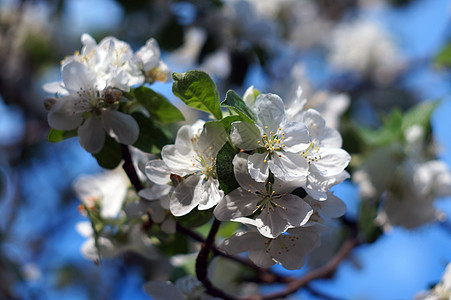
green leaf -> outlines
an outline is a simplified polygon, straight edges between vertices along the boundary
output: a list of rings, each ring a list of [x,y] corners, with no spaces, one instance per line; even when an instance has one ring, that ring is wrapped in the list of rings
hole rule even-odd
[[[371,243],[375,242],[382,234],[382,230],[380,226],[376,224],[375,219],[377,216],[378,207],[377,206],[377,202],[369,201],[365,200],[361,202],[358,223],[359,229],[363,234],[365,238],[366,242]]]
[[[78,135],[78,131],[79,130],[75,129],[69,131],[59,130],[51,128],[50,128],[47,139],[50,142],[56,143],[69,138],[74,137]]]
[[[448,43],[435,58],[435,64],[440,67],[451,67],[451,43]]]
[[[142,86],[135,89],[134,94],[138,102],[144,106],[150,114],[153,119],[158,121],[162,123],[171,123],[185,120],[183,114],[172,104],[163,96],[149,88]]]
[[[234,168],[232,162],[233,159],[237,152],[233,146],[228,142],[219,150],[216,161],[216,171],[218,178],[219,184],[225,195],[229,194],[230,192],[239,187],[239,185],[235,178],[234,172]]]
[[[140,128],[139,135],[137,141],[132,145],[143,151],[149,153],[159,153],[163,146],[170,143],[170,139],[162,129],[157,125],[152,122],[153,121],[140,113],[133,113],[132,116],[137,122]]]
[[[188,71],[184,73],[173,73],[174,82],[172,88],[173,93],[189,106],[197,109],[211,113],[218,120],[222,119],[222,113],[220,109],[219,99],[219,94],[215,84],[208,74],[201,71],[195,70],[193,71]]]
[[[422,102],[409,109],[405,114],[402,121],[402,129],[404,130],[408,128],[413,125],[419,125],[424,128],[426,128],[430,125],[430,121],[432,113],[433,113],[440,103],[440,101],[425,101],[427,102]]]
[[[211,123],[219,124],[225,129],[228,134],[230,134],[231,128],[231,124],[234,122],[238,121],[242,121],[242,119],[240,116],[234,115],[232,116],[228,116],[222,119],[223,120],[214,121],[210,121],[205,123],[205,125]]]
[[[257,120],[254,114],[247,106],[243,100],[237,93],[232,90],[229,90],[226,95],[225,101],[221,102],[222,107],[223,106],[229,107],[231,108],[241,116],[243,117],[243,120],[249,122],[253,123]]]
[[[199,227],[210,221],[213,215],[213,207],[212,209],[206,210],[199,210],[195,209],[193,210],[188,214],[177,218],[178,223],[183,226],[188,228],[192,228]]]
[[[396,141],[400,141],[402,137],[402,127],[403,117],[402,112],[398,109],[394,109],[390,114],[383,122],[383,126],[379,130],[375,130],[367,128],[359,128],[358,130],[360,136],[367,145],[372,146],[385,146],[390,144]]]
[[[112,138],[107,135],[105,139],[104,145],[102,149],[99,153],[93,155],[96,159],[100,166],[107,169],[113,169],[117,167],[122,160],[122,154],[120,144],[118,143]]]

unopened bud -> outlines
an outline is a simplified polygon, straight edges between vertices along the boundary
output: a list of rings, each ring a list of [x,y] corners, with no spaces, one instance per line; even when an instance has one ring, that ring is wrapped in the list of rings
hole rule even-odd
[[[122,96],[122,92],[116,89],[110,88],[110,87],[106,89],[104,95],[104,99],[106,103],[111,105],[112,104],[116,103],[120,98]]]
[[[56,98],[50,97],[46,97],[48,98],[45,98],[44,102],[44,106],[47,111],[50,111],[53,106],[58,100]]]

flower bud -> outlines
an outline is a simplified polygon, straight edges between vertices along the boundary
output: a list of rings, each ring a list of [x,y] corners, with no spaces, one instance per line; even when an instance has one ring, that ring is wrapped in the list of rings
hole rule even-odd
[[[50,97],[46,97],[48,98],[45,98],[44,102],[44,106],[47,111],[50,111],[53,106],[58,100],[56,98]]]

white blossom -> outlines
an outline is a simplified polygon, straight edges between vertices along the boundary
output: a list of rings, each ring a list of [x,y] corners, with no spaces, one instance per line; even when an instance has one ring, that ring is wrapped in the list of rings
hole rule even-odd
[[[253,180],[249,174],[247,167],[248,154],[240,153],[233,159],[235,178],[241,186],[230,193],[215,207],[214,214],[218,220],[225,221],[248,216],[255,215],[255,219],[258,223],[257,228],[260,233],[266,237],[271,238],[276,237],[284,232],[289,228],[302,226],[306,224],[313,212],[312,208],[305,202],[297,196],[290,194],[297,186],[282,181],[275,178],[273,182],[268,181],[264,183]]]
[[[184,215],[190,212],[197,205],[199,210],[206,210],[216,205],[223,198],[223,193],[219,188],[215,167],[216,155],[226,141],[227,136],[222,126],[212,123],[206,123],[204,127],[200,127],[203,123],[198,122],[192,126],[186,125],[181,127],[178,131],[174,145],[167,145],[162,148],[162,158],[163,162],[156,161],[152,161],[147,164],[149,169],[157,170],[160,165],[165,164],[169,172],[161,170],[160,175],[154,173],[150,179],[156,183],[167,183],[168,173],[171,181],[176,183],[175,189],[172,193],[169,206],[173,215],[178,216]]]
[[[72,130],[78,128],[78,135],[81,146],[87,151],[93,153],[98,153],[102,149],[105,139],[105,132],[116,139],[120,143],[131,145],[137,140],[139,132],[139,126],[133,117],[117,110],[119,96],[121,92],[109,88],[98,82],[96,76],[83,64],[76,62],[71,62],[65,65],[62,72],[63,81],[68,94],[60,99],[57,100],[50,110],[48,116],[49,125],[53,128],[61,130]],[[85,113],[89,113],[88,114],[85,121]]]
[[[283,102],[281,98],[273,94],[261,94],[257,96],[254,112],[257,118],[256,124],[240,121],[232,123],[231,138],[233,143],[238,147],[244,150],[258,150],[248,157],[249,172],[252,178],[259,182],[263,182],[267,179],[270,170],[278,178],[285,181],[305,181],[308,174],[308,161],[298,153],[308,149],[310,142],[307,128],[304,123],[296,122],[289,122],[286,116]]]
[[[262,236],[260,233],[251,227],[248,231],[237,233],[220,244],[217,247],[232,255],[248,251],[249,258],[258,266],[264,268],[268,268],[277,263],[290,270],[299,269],[304,265],[306,255],[310,253],[313,249],[319,246],[320,242],[319,234],[323,230],[322,226],[311,226],[290,229],[285,233],[273,239]],[[256,225],[250,222],[247,225]]]
[[[446,268],[442,275],[442,277],[439,283],[429,291],[422,292],[416,295],[415,298],[417,300],[447,300],[451,299],[451,263],[449,263]]]

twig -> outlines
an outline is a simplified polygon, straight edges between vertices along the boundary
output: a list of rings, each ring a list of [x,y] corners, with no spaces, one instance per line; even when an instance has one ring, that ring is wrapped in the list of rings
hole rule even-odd
[[[304,276],[298,279],[293,279],[293,281],[289,283],[285,289],[279,292],[274,293],[261,296],[257,295],[246,299],[251,300],[267,300],[285,297],[295,292],[313,280],[326,277],[333,273],[337,269],[339,265],[348,255],[352,250],[356,244],[356,240],[352,238],[346,241],[345,241],[338,253],[325,265],[322,267],[311,271]]]
[[[137,192],[138,192],[143,189],[143,186],[138,176],[134,167],[129,149],[127,145],[121,144],[122,157],[124,161],[122,168],[123,168],[134,187]]]
[[[206,289],[206,292],[211,295],[216,297],[220,297],[227,300],[231,300],[235,298],[216,288],[212,284],[208,278],[207,273],[207,269],[209,254],[214,243],[215,236],[219,228],[221,222],[215,218],[208,235],[206,241],[202,245],[201,249],[196,260],[196,274],[199,281],[203,284]]]

